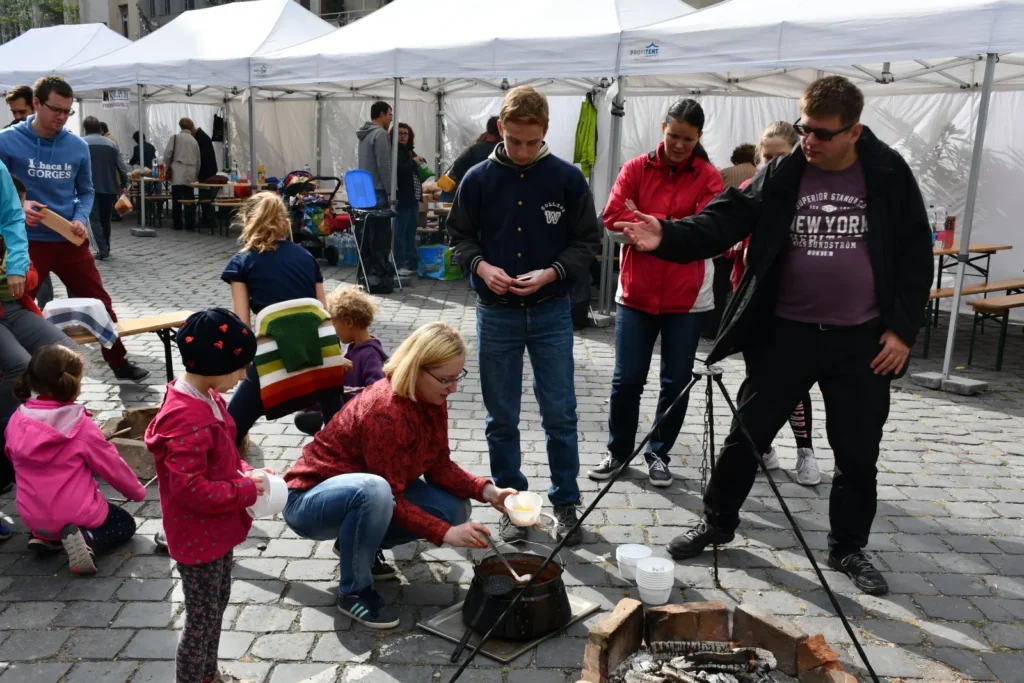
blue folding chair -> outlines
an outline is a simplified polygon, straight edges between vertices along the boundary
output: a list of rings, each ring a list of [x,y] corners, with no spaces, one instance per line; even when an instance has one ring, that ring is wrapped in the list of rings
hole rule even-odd
[[[363,170],[355,169],[344,173],[344,182],[347,192],[349,205],[352,209],[353,233],[356,240],[359,267],[363,275],[363,280],[369,292],[369,275],[363,260],[363,244],[359,237],[361,231],[355,228],[361,224],[365,235],[367,221],[371,219],[384,219],[393,220],[397,214],[393,209],[377,209],[377,199],[376,192],[371,174]],[[394,245],[394,233],[392,228],[389,232],[389,251],[388,258],[394,272],[399,289],[403,289],[393,251]],[[357,272],[357,283],[360,276]]]

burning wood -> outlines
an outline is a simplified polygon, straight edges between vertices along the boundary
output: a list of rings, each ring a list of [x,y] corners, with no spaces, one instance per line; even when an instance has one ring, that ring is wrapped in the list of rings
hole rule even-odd
[[[730,643],[716,642],[673,642],[653,642],[648,649],[642,649],[625,660],[611,675],[609,683],[768,683],[775,680],[770,674],[776,667],[775,657],[770,651],[751,647],[732,647]]]

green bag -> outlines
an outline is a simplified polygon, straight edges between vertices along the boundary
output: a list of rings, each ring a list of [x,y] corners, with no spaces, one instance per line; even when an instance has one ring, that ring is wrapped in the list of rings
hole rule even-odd
[[[419,178],[421,183],[434,176],[435,172],[431,169],[429,165],[424,162],[418,165],[418,170]]]

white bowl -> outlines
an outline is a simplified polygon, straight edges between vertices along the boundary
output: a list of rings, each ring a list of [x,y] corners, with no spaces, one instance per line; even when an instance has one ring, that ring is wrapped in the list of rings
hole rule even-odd
[[[284,478],[261,471],[263,481],[264,493],[258,496],[255,503],[246,509],[249,515],[254,518],[268,517],[278,514],[283,511],[288,497],[288,488]]]
[[[649,589],[643,586],[638,586],[641,600],[644,604],[651,605],[660,605],[664,604],[669,600],[672,589],[672,587],[661,589]]]
[[[520,527],[530,527],[535,525],[539,522],[543,501],[540,495],[528,491],[506,497],[505,507],[513,524]]]
[[[620,574],[623,579],[634,581],[636,578],[636,568],[637,562],[651,555],[653,551],[650,547],[638,544],[627,544],[619,546],[616,550],[616,559],[620,570]]]
[[[674,585],[675,579],[675,566],[673,562],[663,558],[649,557],[641,560],[637,563],[635,570],[637,585],[652,589],[662,589]]]

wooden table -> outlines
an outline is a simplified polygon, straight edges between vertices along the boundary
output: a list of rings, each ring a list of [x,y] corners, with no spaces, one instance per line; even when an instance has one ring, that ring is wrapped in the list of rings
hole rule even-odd
[[[115,323],[115,328],[120,338],[152,332],[156,334],[164,345],[166,374],[168,383],[174,379],[171,343],[175,338],[176,331],[193,312],[187,311],[179,311],[130,320],[123,320]],[[89,344],[97,341],[96,337],[85,329],[75,330],[69,328],[66,332],[67,336],[78,344]]]
[[[991,256],[1000,251],[1013,249],[1012,245],[999,245],[980,243],[970,243],[968,249],[968,257],[965,263],[965,275],[979,276],[987,285],[989,278]],[[941,286],[941,277],[944,272],[955,272],[958,260],[954,258],[946,262],[946,257],[955,257],[960,253],[960,243],[955,241],[951,247],[933,248],[933,254],[938,257],[938,274],[936,280],[936,285]],[[934,323],[938,325],[939,308],[936,304],[934,314]],[[976,272],[967,272],[967,267]],[[980,262],[984,262],[983,267]]]

